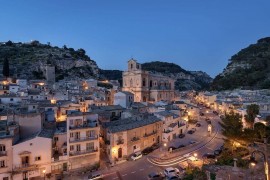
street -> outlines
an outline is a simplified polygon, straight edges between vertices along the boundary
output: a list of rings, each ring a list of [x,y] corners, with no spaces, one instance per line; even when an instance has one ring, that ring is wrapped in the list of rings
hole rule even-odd
[[[107,167],[107,169],[102,169],[100,172],[104,175],[103,179],[108,180],[128,180],[147,179],[148,174],[152,172],[163,172],[165,168],[170,167],[179,167],[179,163],[188,160],[185,156],[190,155],[197,154],[197,158],[200,160],[205,153],[213,153],[214,150],[219,148],[223,143],[219,122],[220,120],[219,116],[213,114],[212,111],[210,113],[210,109],[202,108],[202,110],[205,114],[205,116],[200,116],[199,122],[201,123],[202,127],[196,127],[196,132],[193,134],[188,134],[182,139],[178,138],[171,141],[165,149],[172,145],[177,146],[183,143],[186,147],[177,152],[171,153],[164,150],[165,148],[161,147],[163,149],[158,149],[136,161],[128,161],[113,167]],[[210,118],[213,128],[212,132],[210,136],[207,130],[208,123],[204,120],[206,116]],[[195,125],[189,125],[189,127],[186,131],[190,129],[195,127]],[[196,141],[196,144],[189,144],[190,141]],[[81,178],[83,179],[87,179],[88,174]],[[164,156],[160,158],[162,153]],[[67,179],[72,179],[71,177]]]

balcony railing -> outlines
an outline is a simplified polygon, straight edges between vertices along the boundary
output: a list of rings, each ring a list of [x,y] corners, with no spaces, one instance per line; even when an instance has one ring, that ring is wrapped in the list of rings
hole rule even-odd
[[[157,131],[154,131],[150,133],[146,133],[145,132],[144,137],[148,137],[153,135],[157,133]]]
[[[5,151],[0,151],[0,157],[3,156],[7,156],[7,152]]]
[[[118,139],[117,141],[117,145],[124,144],[124,139]]]
[[[70,143],[74,142],[78,142],[85,141],[94,140],[98,139],[98,135],[94,135],[96,136],[84,137],[74,138],[70,138],[69,141]]]
[[[98,151],[98,148],[94,149],[86,150],[71,152],[69,154],[70,156],[74,156],[86,154],[90,153],[94,153]]]
[[[98,127],[98,124],[95,122],[86,122],[84,123],[79,125],[71,126],[69,128],[70,130],[77,129],[89,128],[93,128]]]
[[[27,163],[23,163],[23,164],[14,165],[13,167],[15,167],[13,169],[17,171],[24,170],[32,170],[40,168],[39,167],[39,165],[35,165]]]
[[[133,142],[140,140],[140,138],[138,137],[134,137],[130,140]]]

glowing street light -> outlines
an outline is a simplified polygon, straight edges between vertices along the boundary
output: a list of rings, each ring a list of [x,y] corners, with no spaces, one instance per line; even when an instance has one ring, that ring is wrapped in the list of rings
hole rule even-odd
[[[45,168],[42,172],[43,172],[44,176],[44,180],[45,180],[46,170]]]
[[[197,153],[194,153],[195,160],[197,161],[197,155],[198,157]]]

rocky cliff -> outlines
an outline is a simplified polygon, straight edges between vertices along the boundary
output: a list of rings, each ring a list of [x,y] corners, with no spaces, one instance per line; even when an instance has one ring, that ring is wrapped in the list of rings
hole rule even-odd
[[[256,44],[252,44],[246,48],[243,49],[236,54],[232,56],[226,68],[219,75],[215,77],[211,86],[213,90],[222,90],[240,88],[249,89],[253,89],[270,88],[270,37],[269,37],[258,40]]]
[[[51,64],[55,66],[56,70],[56,80],[67,79],[90,78],[95,78],[99,77],[99,69],[95,61],[91,60],[89,56],[87,56],[85,50],[81,49],[75,50],[72,48],[67,48],[65,45],[61,48],[55,46],[51,46],[50,43],[46,44],[42,44],[37,41],[33,41],[28,43],[14,43],[10,41],[0,44],[0,63],[3,64],[4,58],[9,58],[10,70],[11,75],[18,78],[35,79],[44,79],[44,73],[46,64]]]

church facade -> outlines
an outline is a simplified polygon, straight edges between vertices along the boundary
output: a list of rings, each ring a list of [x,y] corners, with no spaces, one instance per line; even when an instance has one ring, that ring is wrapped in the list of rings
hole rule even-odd
[[[122,91],[128,91],[134,94],[134,101],[137,102],[155,102],[163,100],[167,101],[171,101],[174,100],[174,84],[175,80],[171,78],[163,76],[159,74],[155,74],[141,69],[141,64],[136,61],[137,60],[131,59],[128,62],[128,70],[123,72],[123,84]]]

